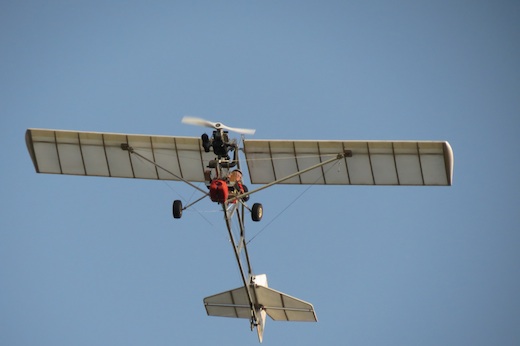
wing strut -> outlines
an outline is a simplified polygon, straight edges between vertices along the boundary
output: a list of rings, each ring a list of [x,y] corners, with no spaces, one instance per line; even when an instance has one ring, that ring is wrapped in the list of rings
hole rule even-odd
[[[238,195],[231,200],[238,200],[239,199],[252,194],[260,191],[277,184],[281,183],[294,177],[303,174],[307,172],[338,160],[340,160],[346,157],[352,157],[352,150],[346,150],[342,153],[340,153],[336,156],[328,160],[324,161],[312,166],[305,169],[289,175],[285,177],[272,182],[254,190]]]
[[[127,151],[131,154],[133,154],[150,163],[156,167],[166,172],[181,181],[187,184],[196,189],[204,194],[204,197],[208,195],[209,195],[209,193],[190,182],[179,176],[170,171],[153,161],[135,151],[133,147],[126,143],[121,143],[121,149]]]

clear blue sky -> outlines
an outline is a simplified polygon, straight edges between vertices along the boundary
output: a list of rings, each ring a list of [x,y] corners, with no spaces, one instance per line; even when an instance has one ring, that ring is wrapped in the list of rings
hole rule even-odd
[[[1,1],[0,6],[0,100],[1,156],[0,204],[0,345],[255,345],[258,340],[246,321],[205,316],[202,298],[241,285],[222,219],[215,205],[205,201],[176,221],[171,216],[171,201],[181,196],[194,199],[193,190],[179,183],[46,175],[36,175],[25,146],[24,131],[30,127],[199,137],[202,129],[180,124],[183,115],[199,116],[233,126],[256,128],[256,139],[380,139],[449,140],[455,153],[454,185],[448,188],[408,187],[273,187],[251,198],[265,205],[264,221],[248,225],[249,236],[262,232],[249,244],[255,273],[266,273],[271,287],[313,303],[319,319],[317,324],[268,322],[263,343],[271,345],[520,345],[520,148],[520,2],[513,1],[246,1]]]

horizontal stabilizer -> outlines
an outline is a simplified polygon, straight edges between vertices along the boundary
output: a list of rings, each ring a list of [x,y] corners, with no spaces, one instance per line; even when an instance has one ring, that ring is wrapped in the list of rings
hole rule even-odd
[[[317,322],[317,318],[312,304],[267,287],[255,285],[251,285],[251,293],[254,304],[261,307],[273,320],[280,321],[302,321]],[[250,319],[252,315],[247,293],[244,287],[231,290],[205,298],[204,302],[207,313],[211,316],[242,318]]]
[[[208,297],[204,298],[204,303],[208,315],[213,316],[241,318],[250,319],[252,315],[246,291],[244,287],[224,292]]]
[[[267,287],[259,286],[255,290],[258,301],[264,308],[266,312],[273,320],[280,321],[300,321],[317,322],[317,318],[312,304]]]

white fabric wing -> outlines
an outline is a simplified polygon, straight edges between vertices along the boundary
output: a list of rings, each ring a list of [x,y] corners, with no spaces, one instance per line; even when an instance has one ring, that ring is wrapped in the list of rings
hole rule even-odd
[[[277,180],[325,161],[347,151],[352,154],[337,161],[325,165],[294,177],[283,182],[284,184],[389,185],[410,185],[443,186],[452,184],[453,164],[453,152],[448,142],[438,141],[322,141],[300,140],[244,140],[244,148],[251,181],[254,184],[266,184]]]
[[[63,174],[93,176],[168,180],[180,180],[178,177],[188,181],[197,182],[204,182],[204,170],[214,155],[203,151],[200,138],[194,137],[177,137],[88,132],[36,129],[29,129],[26,133],[26,143],[37,173]],[[123,150],[122,145],[132,146],[136,153],[157,164],[157,166],[136,155],[132,155],[128,150]]]

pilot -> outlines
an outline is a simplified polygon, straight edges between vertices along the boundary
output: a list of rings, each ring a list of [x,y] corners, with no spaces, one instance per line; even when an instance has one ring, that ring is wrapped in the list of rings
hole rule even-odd
[[[235,189],[241,194],[242,194],[249,191],[248,190],[247,186],[243,184],[242,178],[243,174],[242,174],[241,170],[237,169],[233,171],[228,175],[229,184],[230,188]],[[248,201],[249,199],[249,195],[246,196],[241,199],[244,201]]]

